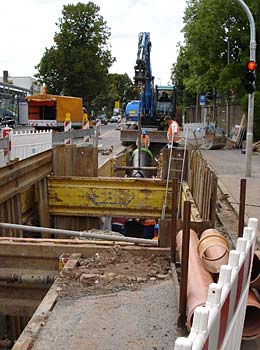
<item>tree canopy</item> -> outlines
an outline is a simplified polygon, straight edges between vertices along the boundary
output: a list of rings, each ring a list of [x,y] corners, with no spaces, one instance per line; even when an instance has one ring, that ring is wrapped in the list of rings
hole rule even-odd
[[[81,97],[86,101],[91,101],[101,92],[106,88],[108,71],[114,61],[111,53],[109,41],[110,35],[110,29],[101,15],[99,14],[100,8],[90,1],[85,4],[80,2],[75,5],[64,5],[62,12],[62,17],[58,19],[57,25],[59,30],[54,36],[54,44],[50,49],[46,48],[44,53],[40,62],[36,67],[38,71],[36,77],[41,81],[46,83],[48,93],[61,94]]]
[[[242,84],[242,80],[245,74],[245,65],[249,58],[249,49],[250,33],[248,20],[243,8],[231,0],[188,0],[184,18],[184,44],[180,45],[177,63],[172,66],[172,78],[179,90],[185,90],[186,102],[190,101],[186,96],[192,96],[197,92],[201,93],[217,89],[222,96],[229,96],[232,94],[240,98],[246,93]],[[253,14],[256,20],[257,42],[259,48],[260,34],[260,12],[258,0],[248,0],[247,3]],[[260,81],[256,80],[256,86],[259,90],[260,85]],[[259,53],[256,60],[260,64]]]
[[[102,92],[97,95],[92,102],[91,109],[97,112],[102,109],[106,105],[108,114],[112,113],[112,111],[115,105],[115,101],[119,101],[122,108],[129,100],[135,99],[138,94],[130,77],[126,74],[119,74],[113,73],[115,74],[108,74],[105,87]]]

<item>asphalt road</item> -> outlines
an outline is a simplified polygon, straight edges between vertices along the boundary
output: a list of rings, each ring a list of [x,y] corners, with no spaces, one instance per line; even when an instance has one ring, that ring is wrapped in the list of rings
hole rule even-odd
[[[107,149],[111,149],[111,145],[113,148],[112,152],[108,155],[102,155],[100,151],[99,154],[99,166],[101,165],[108,159],[122,151],[125,147],[121,145],[120,138],[120,130],[116,130],[116,124],[110,123],[107,125],[101,125],[100,135],[98,143],[98,146],[100,150]]]

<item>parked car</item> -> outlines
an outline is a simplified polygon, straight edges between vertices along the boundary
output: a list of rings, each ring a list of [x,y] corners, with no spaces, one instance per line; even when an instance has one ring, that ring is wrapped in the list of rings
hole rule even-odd
[[[11,117],[0,117],[0,128],[2,128],[6,126],[13,128],[15,127],[15,120]]]
[[[97,119],[101,121],[101,125],[107,125],[108,123],[107,117],[106,114],[101,114],[97,116]]]
[[[113,115],[111,118],[111,123],[117,123],[118,122],[119,116],[117,115]]]
[[[2,128],[6,126],[13,128],[15,127],[15,114],[13,112],[6,109],[0,109],[0,127]]]

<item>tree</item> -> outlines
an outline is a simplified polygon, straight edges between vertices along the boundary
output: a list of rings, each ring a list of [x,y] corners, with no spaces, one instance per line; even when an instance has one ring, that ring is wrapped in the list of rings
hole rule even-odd
[[[108,74],[106,83],[106,87],[104,91],[97,95],[93,101],[93,108],[96,112],[100,110],[103,106],[107,107],[108,114],[112,113],[115,103],[115,101],[120,101],[120,105],[122,106],[129,100],[135,99],[137,95],[133,82],[127,74],[117,74]]]
[[[62,16],[57,23],[59,30],[54,37],[54,45],[49,49],[46,48],[40,63],[35,67],[39,70],[36,76],[41,81],[46,83],[48,92],[56,94],[61,94],[81,97],[86,101],[90,102],[97,95],[106,88],[108,71],[114,60],[111,54],[109,42],[110,30],[107,26],[103,18],[99,13],[100,8],[91,1],[85,4],[79,2],[75,5],[64,5],[62,12]]]
[[[242,81],[244,73],[244,67],[246,62],[249,58],[249,27],[248,20],[244,11],[239,5],[230,0],[188,0],[184,20],[185,25],[183,29],[185,41],[181,47],[177,62],[173,67],[173,79],[177,82],[181,82],[181,89],[189,93],[212,91],[216,88],[221,92],[222,96],[229,96],[231,91],[236,91],[239,98],[245,93],[242,86]],[[258,0],[248,0],[247,2],[256,18],[259,18],[260,13]],[[260,20],[257,19],[256,24],[258,36],[258,45],[260,38]],[[257,82],[257,87],[259,87],[259,78]]]

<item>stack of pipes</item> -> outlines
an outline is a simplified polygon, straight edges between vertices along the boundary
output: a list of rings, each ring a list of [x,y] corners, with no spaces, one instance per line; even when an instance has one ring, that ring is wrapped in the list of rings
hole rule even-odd
[[[193,314],[196,307],[206,305],[208,293],[208,287],[213,281],[217,281],[221,265],[226,265],[228,262],[229,250],[229,246],[228,242],[222,234],[217,229],[208,229],[202,233],[200,239],[195,231],[190,230],[189,254],[188,263],[187,304],[187,326],[189,330],[192,326]],[[260,251],[256,251],[254,256],[251,279],[250,288],[247,305],[246,315],[243,333],[243,340],[257,339],[260,335],[260,304],[258,299],[259,295],[257,291],[260,291]],[[177,233],[176,240],[181,261],[183,234],[182,230]]]

